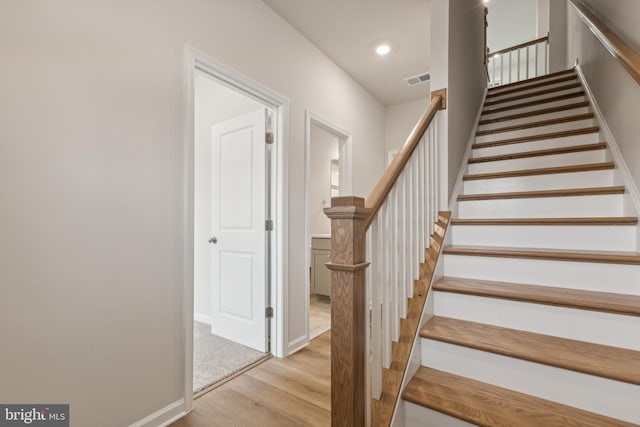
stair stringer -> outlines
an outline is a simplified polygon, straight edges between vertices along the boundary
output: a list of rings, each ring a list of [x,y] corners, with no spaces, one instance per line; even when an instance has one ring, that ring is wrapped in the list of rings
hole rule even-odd
[[[629,199],[632,203],[626,203],[624,215],[635,215],[640,214],[640,191],[635,181],[632,176],[613,133],[610,128],[585,77],[584,73],[579,63],[575,68],[579,79],[583,86],[588,100],[598,122],[600,127],[600,134],[608,144],[608,152],[612,159],[615,163],[617,168],[616,178],[620,181],[618,185],[624,185],[629,193]],[[640,227],[637,227],[637,237],[636,244],[640,249]]]

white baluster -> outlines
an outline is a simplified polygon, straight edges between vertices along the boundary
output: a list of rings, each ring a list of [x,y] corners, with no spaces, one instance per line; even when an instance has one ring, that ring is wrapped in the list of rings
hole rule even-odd
[[[405,227],[406,238],[405,245],[405,252],[406,256],[405,263],[406,267],[405,272],[405,281],[404,279],[406,298],[413,298],[413,286],[411,286],[413,275],[413,257],[414,239],[413,230],[414,204],[413,205],[414,198],[413,193],[414,189],[413,182],[413,169],[412,156],[407,165],[406,184],[407,188],[406,209],[407,207]]]
[[[491,59],[492,63],[492,70],[493,68],[492,77],[492,82],[491,80],[492,85],[495,85],[496,77],[496,63],[497,61],[495,57],[494,57]]]
[[[536,44],[535,47],[534,60],[535,58],[535,73],[534,77],[537,77],[539,72],[539,44]]]
[[[520,67],[521,62],[520,53],[520,49],[518,49],[517,52],[517,81],[521,80],[520,79],[520,71],[521,65]]]
[[[372,303],[371,314],[371,345],[372,351],[371,364],[372,368],[371,381],[371,391],[373,398],[380,399],[382,385],[381,346],[381,307],[380,294],[382,278],[383,262],[382,248],[383,234],[384,211],[381,208],[377,217],[371,226],[372,255],[373,264],[368,268],[373,270],[372,275],[373,279],[371,289],[371,299]]]
[[[420,246],[421,242],[420,235],[420,217],[422,210],[420,202],[420,190],[421,192],[419,177],[420,179],[420,148],[422,144],[422,139],[416,148],[413,159],[414,161],[414,191],[413,195],[414,199],[414,217],[413,225],[414,245],[414,263],[413,278],[419,278],[419,266],[421,261],[420,256]]]
[[[425,198],[426,194],[425,183],[425,174],[426,164],[425,159],[426,131],[421,140],[419,146],[419,170],[418,183],[419,205],[419,247],[419,261],[420,263],[424,262],[425,236]]]
[[[512,78],[512,52],[511,50],[508,54],[508,74],[509,78],[508,82],[510,83],[513,81]]]
[[[398,291],[398,298],[397,302],[399,311],[399,316],[402,318],[406,318],[406,273],[407,269],[406,262],[407,256],[406,252],[407,230],[406,224],[407,214],[407,203],[408,195],[407,193],[406,170],[403,170],[398,181],[400,198],[398,205],[399,232],[398,237],[399,260]]]
[[[394,186],[392,190],[393,197],[392,200],[392,239],[390,239],[389,244],[392,248],[392,272],[391,279],[389,284],[390,288],[390,307],[389,305],[391,320],[391,341],[398,341],[399,336],[398,288],[399,256],[398,252],[399,230],[399,206],[398,208],[399,194],[398,187]]]
[[[367,268],[365,272],[365,305],[364,315],[365,329],[365,356],[365,373],[372,373],[371,368],[371,357],[367,357],[372,354],[372,350],[370,337],[372,332],[371,328],[370,313],[371,300],[372,290],[372,268]],[[375,262],[375,257],[372,251],[372,228],[370,227],[366,234],[366,256],[373,265]],[[365,375],[365,414],[370,413],[371,389],[370,378],[371,375]]]
[[[391,361],[391,322],[390,318],[391,314],[391,285],[391,267],[392,263],[391,250],[392,235],[391,228],[391,212],[392,200],[390,194],[382,208],[384,212],[384,238],[381,243],[382,245],[382,257],[385,259],[384,264],[385,268],[382,283],[382,367],[389,369]]]

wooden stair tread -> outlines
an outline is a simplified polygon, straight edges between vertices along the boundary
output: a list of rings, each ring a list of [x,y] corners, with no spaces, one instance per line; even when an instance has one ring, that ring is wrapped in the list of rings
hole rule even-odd
[[[558,112],[581,108],[589,107],[589,103],[590,102],[586,101],[581,102],[543,109],[522,113],[503,116],[495,118],[482,120],[479,123],[480,126],[495,123],[531,117]]]
[[[605,292],[598,292],[546,286],[520,284],[481,280],[447,277],[443,277],[433,285],[433,289],[437,291],[518,301],[596,311],[635,316],[640,316],[640,296]]]
[[[488,92],[487,99],[495,98],[499,96],[508,95],[528,90],[536,89],[556,84],[568,82],[575,80],[579,77],[575,74],[570,75],[562,76],[557,78],[548,80],[539,83],[531,84],[511,89],[504,90],[499,92]]]
[[[576,218],[491,218],[455,219],[451,220],[451,225],[526,225],[530,226],[541,225],[558,225],[565,226],[569,225],[584,226],[590,226],[605,225],[609,226],[626,225],[635,225],[639,222],[637,217],[578,217]]]
[[[403,392],[403,399],[411,402],[449,415],[483,427],[502,427],[507,426],[530,427],[562,427],[573,426],[606,427],[629,427],[634,425],[629,423],[529,395],[427,367],[420,367]]]
[[[479,157],[473,157],[468,160],[469,164],[506,160],[520,159],[525,158],[546,156],[551,155],[565,154],[583,152],[587,151],[602,150],[606,148],[607,144],[603,142],[600,143],[588,144],[556,148],[523,152],[502,154],[498,155]]]
[[[571,84],[545,89],[514,96],[493,101],[489,101],[485,102],[484,106],[487,107],[509,102],[513,102],[527,98],[535,97],[557,92],[580,88],[582,83],[577,82]]]
[[[481,115],[493,114],[511,110],[523,108],[532,106],[541,105],[553,102],[566,100],[574,98],[579,97],[585,96],[585,92],[582,90],[567,94],[557,96],[536,100],[526,102],[507,106],[488,109],[483,109]]]
[[[434,316],[420,330],[421,337],[529,361],[633,384],[640,385],[640,351],[626,349],[512,329],[456,319]]]
[[[504,89],[510,88],[518,86],[525,86],[531,83],[554,78],[563,75],[571,74],[576,75],[574,69],[568,69],[557,72],[551,73],[544,75],[503,85],[494,87],[488,89],[488,94],[492,94],[501,92]]]
[[[570,173],[587,172],[591,171],[610,170],[615,168],[615,163],[611,162],[605,162],[601,163],[597,163],[555,167],[526,169],[510,171],[475,174],[470,174],[462,176],[464,181],[505,178],[553,174]]]
[[[557,118],[540,121],[529,122],[505,127],[487,130],[478,131],[475,136],[482,136],[520,130],[524,130],[538,127],[542,127],[557,124],[570,123],[570,122],[593,119],[595,115],[592,113],[587,113],[583,114]]]
[[[448,246],[443,249],[443,254],[454,255],[491,257],[548,260],[557,261],[582,262],[616,264],[636,265],[640,265],[640,253],[636,252],[604,251],[581,251],[539,248],[523,248],[472,246]]]
[[[580,128],[563,131],[540,134],[505,139],[480,143],[475,143],[472,145],[472,149],[476,149],[500,146],[536,141],[582,135],[596,133],[600,130],[599,126],[590,126],[592,127]]]

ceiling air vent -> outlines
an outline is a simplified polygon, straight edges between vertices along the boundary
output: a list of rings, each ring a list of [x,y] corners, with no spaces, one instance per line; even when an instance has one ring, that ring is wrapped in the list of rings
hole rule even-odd
[[[419,85],[426,82],[430,80],[430,74],[428,73],[422,73],[417,75],[405,78],[404,79],[407,85],[411,87]]]

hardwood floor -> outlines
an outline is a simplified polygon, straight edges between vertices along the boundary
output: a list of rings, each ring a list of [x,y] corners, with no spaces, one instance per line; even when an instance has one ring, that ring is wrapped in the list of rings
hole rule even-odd
[[[242,427],[259,426],[263,427],[302,426],[329,426],[331,422],[330,405],[330,331],[314,339],[308,347],[285,359],[273,358],[237,377],[194,401],[194,409],[185,417],[172,424],[173,427]]]

